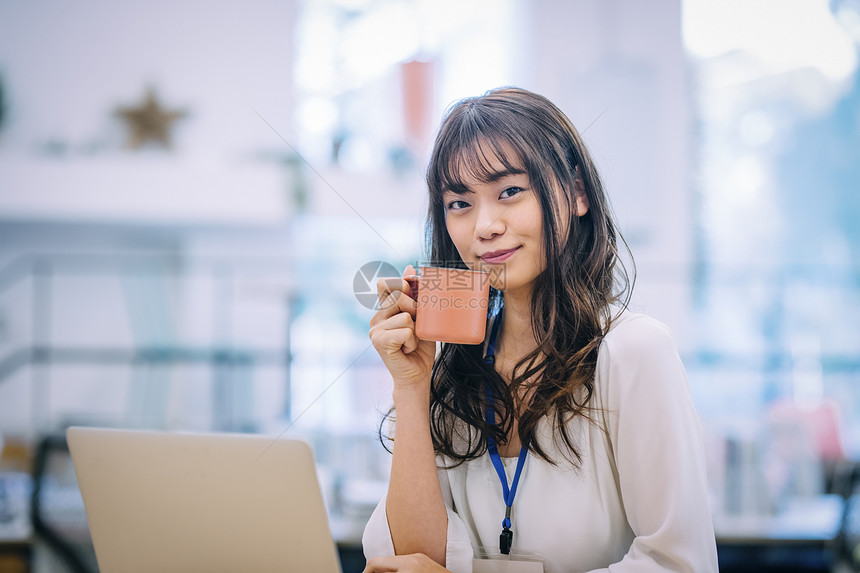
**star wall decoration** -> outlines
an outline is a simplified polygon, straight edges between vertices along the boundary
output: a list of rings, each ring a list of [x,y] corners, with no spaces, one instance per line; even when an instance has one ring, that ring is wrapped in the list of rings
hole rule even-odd
[[[120,107],[114,113],[126,122],[129,132],[129,137],[125,146],[130,149],[139,149],[149,142],[152,142],[167,149],[171,148],[171,130],[174,123],[188,114],[185,110],[166,110],[157,99],[153,89],[149,87],[143,102],[135,107]]]

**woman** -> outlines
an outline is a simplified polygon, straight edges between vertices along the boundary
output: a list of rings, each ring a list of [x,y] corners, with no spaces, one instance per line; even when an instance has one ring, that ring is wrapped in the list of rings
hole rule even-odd
[[[668,329],[657,320],[625,310],[631,288],[616,248],[620,238],[594,164],[571,121],[545,97],[520,89],[504,88],[456,103],[446,114],[436,140],[427,175],[430,198],[428,240],[433,264],[492,272],[488,336],[481,345],[442,344],[437,357],[435,342],[417,339],[414,332],[414,304],[406,280],[379,281],[380,309],[371,320],[370,337],[393,379],[396,421],[389,489],[366,526],[363,542],[369,571],[471,571],[474,558],[508,553],[515,558],[539,561],[547,573],[590,571],[717,571],[716,551],[708,501],[702,437],[684,370]],[[492,562],[480,561],[475,569],[492,570]]]

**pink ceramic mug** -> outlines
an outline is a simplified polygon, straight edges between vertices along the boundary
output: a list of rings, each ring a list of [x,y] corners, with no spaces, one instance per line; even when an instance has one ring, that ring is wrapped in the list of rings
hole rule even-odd
[[[421,266],[419,275],[404,276],[410,286],[410,296],[417,302],[415,332],[419,339],[464,344],[478,344],[484,341],[489,297],[490,276],[489,272],[463,269]]]

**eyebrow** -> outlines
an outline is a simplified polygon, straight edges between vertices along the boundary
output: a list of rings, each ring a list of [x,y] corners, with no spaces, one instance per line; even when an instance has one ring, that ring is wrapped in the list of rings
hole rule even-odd
[[[526,170],[514,168],[516,169],[505,169],[491,173],[487,177],[482,179],[482,182],[489,183],[495,182],[503,178],[514,175],[525,174]],[[443,194],[450,192],[457,195],[474,194],[474,191],[470,189],[465,185],[459,182],[452,182],[448,187],[443,190]]]

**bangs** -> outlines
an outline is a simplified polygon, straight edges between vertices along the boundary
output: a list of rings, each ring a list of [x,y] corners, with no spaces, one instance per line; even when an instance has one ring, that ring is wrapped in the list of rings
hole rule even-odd
[[[468,179],[488,182],[498,178],[500,169],[512,173],[528,173],[522,143],[510,133],[491,124],[493,118],[468,117],[465,113],[440,142],[438,147],[436,160],[431,165],[431,171],[428,178],[431,192],[440,197],[446,190],[462,193],[468,189],[464,182]]]

